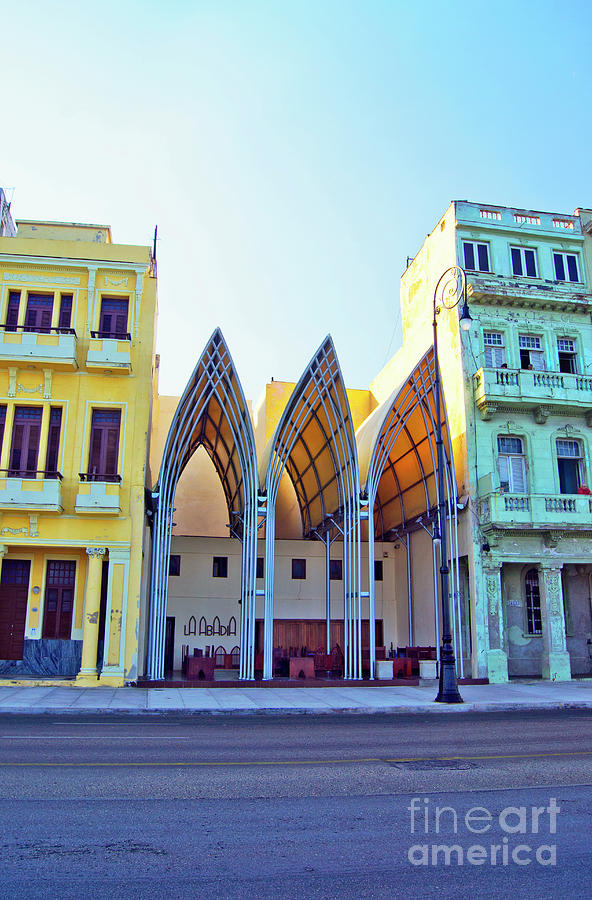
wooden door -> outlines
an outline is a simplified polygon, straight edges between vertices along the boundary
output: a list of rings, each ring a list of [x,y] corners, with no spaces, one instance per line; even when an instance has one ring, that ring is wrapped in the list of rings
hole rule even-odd
[[[48,561],[44,609],[43,638],[67,640],[71,639],[72,617],[73,611],[76,563],[72,561]]]
[[[174,665],[174,646],[175,624],[175,617],[166,616],[165,642],[164,659],[164,668],[165,672],[172,672]]]
[[[2,574],[0,582],[0,659],[19,660],[23,658],[25,625],[27,605],[30,561],[4,559],[2,566]]]

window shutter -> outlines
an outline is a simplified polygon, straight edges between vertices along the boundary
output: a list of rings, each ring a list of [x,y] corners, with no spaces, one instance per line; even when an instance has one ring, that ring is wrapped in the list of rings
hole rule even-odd
[[[18,323],[18,318],[20,302],[20,292],[10,292],[6,319],[7,331],[14,331]]]
[[[511,474],[511,490],[517,493],[526,493],[526,483],[524,465],[524,461],[522,457],[514,456],[509,459]]]
[[[500,488],[504,491],[509,490],[509,457],[500,455],[498,458],[498,470],[500,481]]]
[[[46,459],[45,467],[46,473],[57,473],[58,469],[58,456],[61,426],[62,411],[61,408],[51,408],[50,415],[50,421]]]
[[[29,430],[28,443],[26,455],[26,470],[29,472],[36,472],[38,455],[40,435],[40,425],[34,424],[29,424]]]
[[[106,337],[113,337],[124,336],[127,332],[128,308],[128,301],[117,299],[107,299],[103,298],[101,307],[100,330]]]
[[[89,460],[89,473],[96,474],[100,472],[101,464],[101,451],[103,432],[103,426],[99,424],[95,423],[92,425],[91,436],[91,444]]]
[[[540,371],[545,371],[544,353],[530,350],[530,358],[533,370]]]
[[[109,475],[117,474],[118,454],[118,449],[119,429],[111,427],[106,430],[105,451],[105,461],[104,474]]]
[[[59,327],[65,329],[69,329],[71,326],[72,300],[72,295],[61,295],[60,306]]]
[[[11,452],[11,470],[19,471],[21,467],[21,455],[23,443],[24,428],[24,424],[15,422],[13,429]]]

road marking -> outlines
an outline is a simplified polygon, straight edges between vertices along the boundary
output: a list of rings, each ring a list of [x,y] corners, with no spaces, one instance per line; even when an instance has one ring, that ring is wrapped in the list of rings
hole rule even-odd
[[[291,766],[330,765],[372,763],[408,763],[428,761],[457,761],[523,759],[567,757],[583,757],[592,755],[591,751],[568,751],[562,752],[489,755],[383,758],[379,757],[340,759],[328,759],[228,761],[154,761],[96,762],[0,762],[0,767],[71,767],[75,768],[110,767],[238,767]]]

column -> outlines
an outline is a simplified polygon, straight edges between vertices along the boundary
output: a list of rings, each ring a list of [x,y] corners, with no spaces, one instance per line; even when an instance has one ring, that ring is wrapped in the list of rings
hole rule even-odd
[[[548,565],[543,563],[539,565],[539,586],[541,606],[543,648],[542,661],[542,678],[554,681],[571,681],[571,673],[570,658],[566,646],[566,636],[561,571],[562,566],[555,564]]]
[[[46,463],[48,438],[50,418],[50,404],[44,403],[42,410],[42,417],[39,442],[39,455],[37,463],[37,468],[38,472],[44,472]],[[45,475],[38,475],[37,477],[42,479]]]
[[[88,547],[86,551],[88,559],[83,621],[83,643],[81,668],[77,678],[78,683],[97,684],[97,657],[101,588],[102,560],[106,552],[106,548],[96,547]]]
[[[7,403],[6,408],[6,415],[4,429],[4,436],[2,444],[2,449],[0,459],[0,472],[2,476],[5,476],[10,464],[10,450],[11,446],[15,407],[15,403]]]
[[[108,684],[114,686],[122,686],[124,681],[125,645],[130,549],[109,549],[109,559],[103,664],[100,679],[101,684]]]
[[[487,668],[487,673],[490,683],[503,683],[508,681],[508,666],[507,655],[503,648],[504,638],[503,604],[502,595],[501,564],[486,566],[483,570],[487,608],[486,620],[488,625],[488,648],[486,652]]]
[[[0,544],[0,579],[1,581],[1,576],[3,560],[8,551],[8,547],[4,544]]]

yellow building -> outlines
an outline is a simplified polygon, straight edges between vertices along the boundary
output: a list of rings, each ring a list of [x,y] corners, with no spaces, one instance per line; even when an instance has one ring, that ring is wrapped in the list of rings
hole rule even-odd
[[[0,678],[76,676],[78,683],[120,685],[136,679],[147,451],[150,422],[156,305],[156,272],[149,247],[112,244],[110,227],[53,222],[17,221],[17,235],[0,237],[0,559]]]

